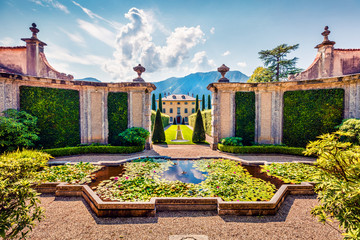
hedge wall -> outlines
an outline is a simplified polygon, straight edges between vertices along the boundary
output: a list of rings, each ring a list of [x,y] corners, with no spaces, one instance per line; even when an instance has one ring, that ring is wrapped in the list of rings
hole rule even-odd
[[[161,113],[161,117],[163,126],[164,128],[170,124],[169,122],[170,116],[165,114]],[[151,113],[151,129],[153,130],[156,114],[156,111],[152,110]]]
[[[201,111],[202,116],[204,125],[204,128],[207,135],[211,136],[212,126],[212,122],[211,109],[209,110]],[[193,114],[192,114],[188,117],[189,121],[189,125],[193,127],[194,128],[196,117],[196,113],[195,113]]]
[[[243,145],[252,145],[255,140],[255,92],[236,92],[235,99],[236,108],[235,113],[235,136],[243,138]]]
[[[308,142],[316,139],[316,137],[322,134],[335,131],[334,127],[340,124],[343,118],[344,104],[344,89],[322,89],[320,90],[290,91],[284,93],[283,127],[283,143],[289,146],[300,147],[305,147]]]
[[[53,148],[71,146],[75,146],[80,143],[79,99],[79,92],[75,90],[58,89],[52,88],[20,86],[20,109],[25,111],[38,118],[38,127],[40,131],[39,135],[40,139],[37,143],[38,147]]]
[[[127,129],[128,125],[128,96],[126,92],[109,92],[108,95],[108,121],[109,131],[108,142],[111,144],[116,144],[118,136],[118,134],[122,132]]]
[[[217,148],[221,151],[226,152],[240,154],[282,154],[293,155],[304,156],[304,154],[305,148],[293,147],[270,145],[268,146],[227,146],[219,143]]]

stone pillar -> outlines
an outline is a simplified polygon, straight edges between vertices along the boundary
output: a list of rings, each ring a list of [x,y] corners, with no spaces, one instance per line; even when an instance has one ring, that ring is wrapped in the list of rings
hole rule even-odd
[[[218,109],[222,112],[220,113],[219,111],[218,118],[218,124],[217,122],[218,128],[218,141],[222,138],[227,137],[231,137],[235,136],[235,99],[234,100],[235,93],[232,91],[223,91],[219,89],[218,91],[217,102]]]
[[[218,103],[218,93],[216,88],[215,90],[212,94],[212,108],[211,112],[212,118],[212,132],[213,142],[211,143],[210,144],[211,149],[216,150],[217,150],[217,145],[220,139],[219,138],[219,121],[220,111]]]
[[[360,118],[360,85],[356,82],[352,82],[344,87],[345,92],[344,103],[344,118]]]
[[[128,124],[128,128],[135,127],[143,127],[144,125],[144,121],[143,117],[145,96],[144,90],[140,89],[131,89],[129,93],[129,98],[128,113],[129,119]]]
[[[4,111],[8,109],[19,109],[20,107],[19,92],[19,86],[17,82],[15,80],[11,79],[0,79],[0,114]]]
[[[146,139],[145,149],[149,150],[150,149],[152,148],[151,144],[151,140],[150,136],[152,136],[151,121],[151,93],[147,90],[145,90],[144,97],[144,103],[143,120],[144,118],[143,124],[143,128],[149,131],[150,133],[150,135],[148,139]]]
[[[272,115],[271,120],[272,118],[271,129],[271,133],[273,144],[281,144],[282,142],[283,122],[283,91],[279,88],[272,92]]]

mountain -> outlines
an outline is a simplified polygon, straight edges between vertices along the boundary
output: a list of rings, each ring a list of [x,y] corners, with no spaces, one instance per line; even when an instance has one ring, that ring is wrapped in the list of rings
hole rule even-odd
[[[97,82],[101,82],[101,81],[95,78],[91,77],[86,77],[88,78],[78,79],[73,79],[76,81],[84,81]]]
[[[165,80],[154,83],[157,88],[153,93],[155,94],[157,99],[159,93],[162,93],[162,96],[164,96],[164,93],[169,94],[167,93],[174,94],[188,94],[196,96],[197,93],[199,96],[211,94],[211,92],[205,88],[211,83],[216,82],[221,78],[221,74],[215,70],[210,72],[201,72],[190,74],[184,77],[178,78],[173,77]],[[239,71],[228,71],[225,76],[232,82],[245,82],[250,78]]]

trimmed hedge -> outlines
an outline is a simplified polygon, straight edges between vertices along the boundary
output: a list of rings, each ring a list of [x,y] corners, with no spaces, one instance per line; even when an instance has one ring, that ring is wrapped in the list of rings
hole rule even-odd
[[[221,151],[225,152],[241,154],[284,154],[295,155],[304,156],[303,151],[305,151],[305,148],[292,147],[280,146],[226,146],[222,144],[218,143],[218,149]]]
[[[161,117],[162,123],[164,128],[170,124],[169,122],[170,116],[165,114],[161,113]],[[153,129],[156,115],[156,111],[152,110],[151,113],[151,129]]]
[[[108,142],[111,144],[116,144],[118,139],[118,135],[122,132],[126,130],[128,126],[128,94],[125,92],[109,92],[108,95],[108,119],[109,131]]]
[[[75,155],[93,153],[99,153],[120,154],[126,154],[138,152],[144,150],[144,146],[83,146],[79,147],[69,147],[63,148],[45,149],[42,151],[49,154],[54,157],[64,156]]]
[[[251,145],[255,140],[255,92],[236,92],[235,97],[236,110],[235,111],[235,136],[243,138],[243,145]]]
[[[40,140],[37,142],[37,146],[48,148],[75,146],[80,143],[80,131],[79,100],[79,92],[75,90],[58,89],[52,88],[36,87],[20,86],[20,109],[38,118],[37,126],[39,129],[39,134]]]
[[[197,143],[205,142],[206,138],[206,137],[203,120],[202,119],[202,115],[200,109],[198,109],[196,117],[195,124],[192,137],[192,142]]]
[[[284,93],[283,127],[283,143],[288,146],[301,147],[305,147],[309,141],[315,141],[317,136],[334,131],[335,127],[341,123],[343,119],[344,103],[344,89],[320,89],[322,90],[290,91]]]
[[[204,128],[207,135],[211,136],[212,126],[212,122],[211,109],[203,111],[201,111],[201,112],[204,125]],[[191,114],[188,118],[189,122],[189,125],[193,127],[194,129],[196,117],[196,113],[193,113],[195,114]]]

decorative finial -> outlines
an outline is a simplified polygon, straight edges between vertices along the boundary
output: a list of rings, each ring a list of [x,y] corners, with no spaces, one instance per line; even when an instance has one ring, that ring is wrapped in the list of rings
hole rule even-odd
[[[328,26],[325,26],[324,31],[325,32],[322,32],[323,37],[324,35],[324,42],[328,42],[329,41],[328,36],[328,35],[332,32],[328,30]]]
[[[34,23],[32,23],[32,27],[29,28],[32,33],[32,38],[37,38],[37,34],[39,31],[39,29],[35,27],[38,26]]]
[[[144,72],[145,72],[146,69],[142,66],[140,65],[142,64],[140,64],[132,69],[136,72],[137,72],[138,76],[139,77],[132,80],[135,82],[146,82],[141,78],[141,74]]]
[[[219,82],[229,82],[229,78],[228,80],[225,76],[226,72],[227,72],[231,69],[224,64],[221,65],[223,66],[221,66],[217,69],[219,73],[220,72],[222,76],[222,78],[217,81]]]

